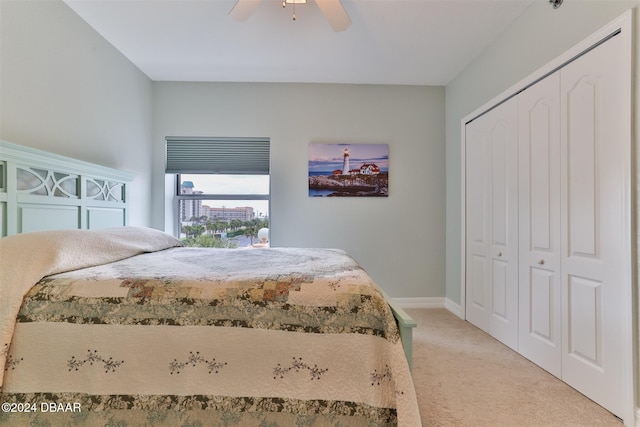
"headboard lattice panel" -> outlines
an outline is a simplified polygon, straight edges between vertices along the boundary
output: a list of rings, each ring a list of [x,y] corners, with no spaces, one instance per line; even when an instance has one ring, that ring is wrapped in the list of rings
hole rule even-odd
[[[70,174],[35,168],[17,166],[16,170],[17,176],[17,189],[18,193],[58,197],[79,198],[79,176]]]
[[[55,229],[96,229],[127,225],[128,193],[130,182],[134,179],[134,174],[6,142],[0,140],[0,235],[4,236],[32,231]]]

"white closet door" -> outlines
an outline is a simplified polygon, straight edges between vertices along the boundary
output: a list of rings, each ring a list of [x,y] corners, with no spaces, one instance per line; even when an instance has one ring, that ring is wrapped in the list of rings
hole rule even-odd
[[[623,417],[624,408],[628,406],[629,380],[624,374],[630,349],[625,344],[631,321],[630,308],[631,287],[630,206],[630,68],[622,37],[616,36],[565,67],[561,70],[562,160],[562,266],[563,335],[562,377],[565,381],[615,414]]]
[[[490,223],[490,179],[488,175],[490,170],[490,149],[488,129],[488,122],[483,116],[467,124],[465,128],[466,150],[466,266],[466,319],[484,331],[488,331],[490,283],[490,262],[489,255]]]
[[[529,359],[557,377],[561,377],[561,312],[560,247],[560,102],[560,75],[556,72],[518,95],[519,135],[519,289],[519,352]]]
[[[468,124],[466,129],[467,165],[467,251],[467,319],[513,349],[517,349],[518,333],[518,183],[517,167],[518,157],[517,132],[517,99],[511,99]]]
[[[516,350],[518,346],[518,154],[517,131],[517,100],[512,98],[488,113],[490,118],[491,164],[491,244],[490,248],[491,266],[491,314],[489,318],[489,333],[503,343]]]

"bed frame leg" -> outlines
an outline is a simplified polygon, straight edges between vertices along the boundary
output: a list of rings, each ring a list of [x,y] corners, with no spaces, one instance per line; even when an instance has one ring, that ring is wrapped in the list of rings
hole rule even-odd
[[[397,322],[405,355],[407,359],[410,371],[412,369],[412,336],[413,328],[417,327],[417,323],[383,291],[381,290],[384,297],[390,307]]]

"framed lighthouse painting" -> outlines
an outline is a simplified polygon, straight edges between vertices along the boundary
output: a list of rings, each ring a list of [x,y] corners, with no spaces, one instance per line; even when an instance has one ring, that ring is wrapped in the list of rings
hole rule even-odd
[[[388,197],[389,153],[389,144],[330,144],[310,143],[308,149],[308,173],[309,197]]]

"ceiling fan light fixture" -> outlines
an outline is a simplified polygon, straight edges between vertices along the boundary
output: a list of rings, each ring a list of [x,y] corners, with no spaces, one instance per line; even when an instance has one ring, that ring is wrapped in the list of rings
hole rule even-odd
[[[296,19],[295,9],[296,5],[301,4],[306,4],[308,0],[283,0],[282,5],[283,8],[285,8],[287,4],[291,4],[293,5],[293,9],[292,20],[295,21]]]
[[[316,0],[316,4],[335,32],[345,31],[351,24],[351,19],[342,5],[341,0]],[[229,13],[232,19],[239,21],[246,21],[253,11],[255,10],[262,0],[236,0],[236,3]],[[281,0],[284,8],[289,2],[294,9],[293,19],[295,20],[295,8],[296,4],[306,4],[309,0]]]

